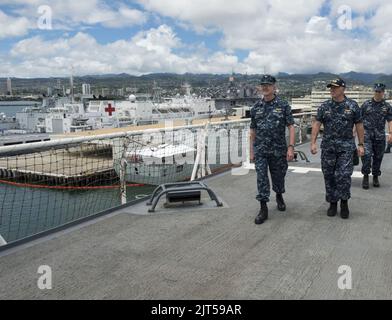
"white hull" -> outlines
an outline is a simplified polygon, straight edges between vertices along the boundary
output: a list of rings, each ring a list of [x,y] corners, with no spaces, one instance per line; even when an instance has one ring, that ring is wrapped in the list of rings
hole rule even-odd
[[[129,164],[126,169],[125,180],[129,183],[136,183],[154,185],[158,185],[166,183],[176,182],[181,181],[188,181],[192,175],[193,165],[189,164],[179,165],[172,164],[162,165],[151,165]],[[119,166],[116,166],[116,171],[120,172]]]

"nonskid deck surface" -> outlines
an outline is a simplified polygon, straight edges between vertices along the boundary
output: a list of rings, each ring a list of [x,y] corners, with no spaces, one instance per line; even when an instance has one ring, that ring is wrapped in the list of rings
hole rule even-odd
[[[159,207],[156,213],[142,214],[140,205],[124,209],[89,223],[7,252],[0,254],[0,299],[73,299],[273,299],[392,299],[392,155],[386,153],[382,167],[381,188],[361,189],[361,179],[353,177],[350,219],[344,220],[339,217],[327,218],[322,173],[318,171],[290,170],[287,177],[285,198],[288,210],[284,213],[277,211],[273,193],[270,204],[270,218],[265,224],[257,226],[253,223],[259,207],[256,201],[256,177],[254,169],[243,175],[234,175],[229,172],[205,180],[225,205],[220,209],[208,203],[208,197],[203,198],[204,206],[188,206],[182,210]],[[37,285],[38,269],[42,265],[50,266],[52,271],[52,290],[40,290]],[[319,154],[308,164],[304,162],[291,163],[290,167],[320,168]],[[351,270],[352,288],[344,290],[338,285],[347,282],[342,276],[349,276]],[[301,147],[309,157],[308,144]],[[342,274],[338,273],[340,266],[345,266]]]

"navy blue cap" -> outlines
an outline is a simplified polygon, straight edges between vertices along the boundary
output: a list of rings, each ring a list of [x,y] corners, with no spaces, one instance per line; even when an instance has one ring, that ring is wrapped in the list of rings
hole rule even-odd
[[[336,79],[335,79],[330,82],[327,86],[327,88],[336,87],[346,87],[346,84],[344,80],[340,78]]]
[[[375,84],[374,85],[374,91],[385,91],[386,87],[386,85],[381,83],[377,83]]]
[[[267,84],[275,84],[276,82],[276,78],[270,75],[263,75],[260,81],[260,85]]]

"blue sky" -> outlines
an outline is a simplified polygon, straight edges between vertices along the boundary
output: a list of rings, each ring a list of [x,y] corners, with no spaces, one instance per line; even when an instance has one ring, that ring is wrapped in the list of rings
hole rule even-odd
[[[32,77],[68,75],[72,66],[77,74],[128,73],[137,75],[155,72],[194,72],[229,73],[233,70],[241,73],[280,72],[298,73],[329,72],[346,72],[351,71],[392,73],[392,63],[390,57],[392,53],[392,4],[386,0],[312,0],[245,0],[241,1],[207,0],[145,0],[123,1],[91,0],[28,0],[0,0],[0,74],[6,76]]]

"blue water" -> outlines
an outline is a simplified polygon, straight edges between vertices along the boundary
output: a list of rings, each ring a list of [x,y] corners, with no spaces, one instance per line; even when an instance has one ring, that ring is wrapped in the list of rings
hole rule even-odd
[[[19,101],[17,102],[0,102],[0,113],[4,113],[9,117],[13,117],[17,114],[16,113],[21,111],[28,106],[33,106],[36,104],[40,107],[41,103],[36,103],[32,102],[28,101],[28,102]]]
[[[11,186],[0,183],[0,233],[7,242],[11,242],[25,237],[57,227],[69,222],[121,205],[119,189],[88,190],[84,191],[54,190],[28,188]],[[128,202],[141,196],[151,194],[154,188],[153,186],[145,186],[143,187],[129,187],[127,190]]]
[[[40,189],[10,186],[0,183],[0,234],[8,243],[34,234],[39,233],[78,219],[121,205],[119,189],[110,189],[78,191]],[[18,102],[0,102],[0,112],[5,113],[9,117],[15,116],[16,112],[21,111],[28,106],[32,106],[37,103],[28,101],[26,102],[16,101]],[[145,187],[132,187],[127,189],[128,201],[134,200],[138,196],[151,194],[154,188],[153,186],[147,186]]]

